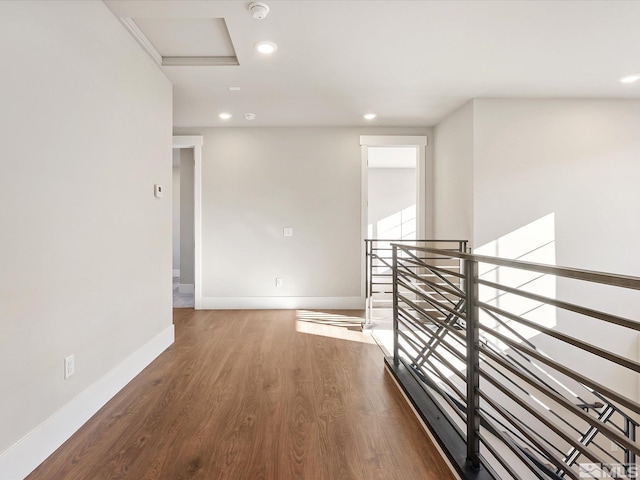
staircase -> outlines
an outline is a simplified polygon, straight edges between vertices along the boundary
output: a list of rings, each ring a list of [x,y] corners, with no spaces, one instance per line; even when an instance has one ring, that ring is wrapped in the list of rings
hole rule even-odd
[[[371,323],[374,317],[385,318],[384,310],[388,310],[388,319],[391,320],[391,309],[393,304],[392,261],[392,243],[401,244],[409,246],[421,246],[461,252],[465,252],[467,248],[467,240],[435,240],[431,239],[415,240],[369,239],[365,239],[366,281],[366,322]]]

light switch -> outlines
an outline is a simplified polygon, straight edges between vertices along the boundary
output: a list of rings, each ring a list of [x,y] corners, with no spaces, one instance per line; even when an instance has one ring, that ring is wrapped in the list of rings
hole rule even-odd
[[[161,198],[163,195],[163,189],[162,185],[158,184],[155,184],[154,187],[154,194],[156,198]]]
[[[293,228],[291,227],[284,227],[283,231],[284,237],[292,237],[293,235]]]
[[[71,355],[65,358],[64,359],[64,377],[65,381],[67,379],[75,373],[75,360],[74,355]]]

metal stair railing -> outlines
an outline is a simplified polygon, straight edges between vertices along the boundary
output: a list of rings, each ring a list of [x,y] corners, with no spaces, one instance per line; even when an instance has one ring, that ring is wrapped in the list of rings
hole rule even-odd
[[[598,432],[597,428],[591,425],[586,432],[581,435],[579,441],[582,445],[587,446],[593,441]],[[608,422],[615,411],[614,405],[608,404],[598,416],[598,420],[602,422]],[[580,455],[580,453],[574,446],[569,453],[563,459],[566,464],[570,466],[574,465]],[[562,474],[563,472],[560,468],[557,473]]]
[[[582,338],[579,332],[566,332],[554,325],[548,325],[529,314],[545,307],[561,319],[567,314],[606,326],[607,332],[620,328],[624,334],[640,332],[640,322],[621,316],[535,292],[530,281],[516,286],[485,279],[479,274],[479,266],[528,272],[557,279],[632,291],[640,291],[640,278],[482,256],[402,242],[391,244],[394,324],[394,357],[386,360],[388,367],[400,382],[414,405],[424,404],[424,397],[435,405],[453,433],[438,434],[435,438],[465,451],[448,452],[463,477],[529,479],[636,478],[635,460],[640,448],[636,441],[640,404],[593,376],[567,364],[567,353],[584,356],[586,362],[600,362],[635,379],[640,370],[640,362]],[[512,299],[520,299],[536,305],[524,314],[509,308]],[[443,431],[442,423],[422,416],[435,430]]]
[[[370,324],[373,314],[373,309],[379,307],[391,308],[392,300],[392,250],[391,244],[394,243],[435,248],[460,252],[466,252],[468,242],[464,240],[447,240],[425,239],[412,240],[390,239],[365,239],[365,282],[366,316],[365,323]],[[442,271],[447,272],[444,266],[434,271],[434,276],[438,277],[445,281]],[[430,255],[423,255],[418,261],[428,260]]]

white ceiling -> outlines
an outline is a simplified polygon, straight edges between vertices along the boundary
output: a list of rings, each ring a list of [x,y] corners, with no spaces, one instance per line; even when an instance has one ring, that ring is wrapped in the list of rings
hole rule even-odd
[[[272,10],[264,20],[256,20],[249,14],[246,1],[134,0],[104,0],[117,17],[131,17],[142,30],[149,29],[157,44],[176,34],[174,22],[165,27],[153,19],[191,20],[199,29],[205,19],[224,19],[232,45],[224,46],[226,54],[234,50],[239,66],[161,66],[174,85],[174,126],[432,126],[469,99],[477,97],[595,97],[640,98],[640,84],[621,85],[616,80],[623,75],[640,72],[640,1],[605,1],[539,1],[437,1],[265,0]],[[270,57],[260,56],[253,45],[262,39],[278,43],[278,51]],[[194,52],[210,51],[193,37],[185,36],[175,50],[184,55],[190,41]],[[217,117],[221,111],[232,112],[234,118],[225,122]],[[361,117],[368,111],[379,115],[370,123]],[[243,117],[248,111],[258,115],[251,123]],[[229,92],[230,85],[242,87],[240,92]]]

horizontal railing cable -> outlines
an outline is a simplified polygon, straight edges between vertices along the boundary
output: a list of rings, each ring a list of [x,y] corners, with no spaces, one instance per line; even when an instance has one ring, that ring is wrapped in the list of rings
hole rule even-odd
[[[556,266],[542,264],[517,260],[512,260],[499,257],[494,257],[451,251],[447,251],[445,255],[458,259],[473,261],[479,263],[485,263],[503,267],[509,267],[526,271],[530,271],[567,278],[637,290],[640,290],[640,278],[624,275],[619,275],[587,270]],[[416,246],[411,250],[435,253],[445,256],[442,250],[426,247]],[[407,247],[401,244],[395,243],[391,245],[404,252]]]
[[[517,322],[528,327],[539,331],[573,346],[628,368],[636,372],[640,372],[640,363],[578,339],[578,338],[538,324],[494,306],[488,304],[484,302],[478,302],[479,306],[486,310],[488,310]]]
[[[518,295],[522,297],[569,311],[601,320],[631,329],[640,331],[640,322],[628,319],[618,316],[604,313],[597,310],[554,299],[533,293],[488,281],[479,278],[478,283],[481,285],[502,290],[509,293]]]

